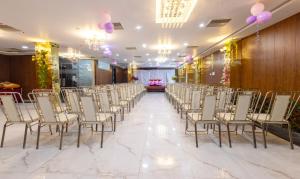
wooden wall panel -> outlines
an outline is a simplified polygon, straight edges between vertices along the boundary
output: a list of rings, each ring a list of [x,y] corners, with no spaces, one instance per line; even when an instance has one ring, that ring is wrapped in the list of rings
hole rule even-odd
[[[299,74],[300,64],[299,48],[300,30],[299,31],[300,23],[300,13],[299,13],[259,32],[259,38],[254,34],[241,40],[242,45],[240,46],[242,54],[242,61],[240,69],[241,80],[240,81],[240,87],[245,88],[256,88],[264,91],[271,90],[300,90]],[[231,79],[234,84],[239,83]]]
[[[210,55],[205,57],[204,60],[204,68],[201,70],[200,75],[201,83],[213,85],[221,85],[220,83],[223,72],[224,64],[224,54],[219,51],[218,51]],[[216,74],[212,76],[210,74],[213,72]]]
[[[285,90],[300,90],[300,17],[300,13],[299,13],[282,21],[259,32],[259,37],[255,34],[249,36],[239,41],[239,57],[240,61],[233,62],[231,65],[231,87],[249,89],[259,89],[263,91],[274,90],[280,91]],[[210,73],[209,69],[205,69],[201,72],[206,76]],[[202,83],[212,84],[210,79],[203,80],[202,76]]]
[[[38,85],[36,75],[36,67],[34,63],[32,61],[32,56],[30,55],[24,55],[20,56],[11,56],[10,59],[10,80],[11,82],[20,84],[23,89],[23,97],[27,99],[27,93],[32,91],[32,89],[38,88]]]
[[[7,81],[11,80],[10,79],[10,67],[9,69],[10,63],[9,56],[3,55],[0,54],[0,82]]]

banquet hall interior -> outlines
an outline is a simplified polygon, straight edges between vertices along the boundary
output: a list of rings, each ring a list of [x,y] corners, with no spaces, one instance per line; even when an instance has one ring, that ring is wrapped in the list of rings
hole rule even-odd
[[[91,0],[87,1],[79,0],[0,0],[0,179],[67,179],[71,178],[96,179],[142,179],[263,178],[300,178],[300,9],[300,0]]]

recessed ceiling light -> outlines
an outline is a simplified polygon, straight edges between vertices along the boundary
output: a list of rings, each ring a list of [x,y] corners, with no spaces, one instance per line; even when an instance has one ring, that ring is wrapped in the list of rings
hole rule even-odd
[[[137,30],[141,30],[142,28],[142,26],[140,25],[138,25],[134,28]]]
[[[117,52],[116,56],[119,57],[119,54]]]
[[[200,23],[199,26],[201,28],[203,28],[205,26],[204,23]]]
[[[146,56],[149,56],[151,54],[147,53],[146,52]]]
[[[188,43],[186,42],[182,45],[187,46],[188,46]]]
[[[29,47],[25,45],[24,46],[23,44],[22,49],[28,49]]]
[[[180,53],[178,51],[177,56],[180,56]]]
[[[149,57],[148,61],[150,62],[151,60]]]
[[[124,59],[125,62],[127,62],[127,59]]]
[[[147,46],[147,44],[143,43],[142,46],[144,48],[148,47]]]

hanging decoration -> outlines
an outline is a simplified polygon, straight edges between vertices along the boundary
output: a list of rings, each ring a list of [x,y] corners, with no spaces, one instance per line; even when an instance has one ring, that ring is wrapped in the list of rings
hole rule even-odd
[[[246,19],[246,23],[249,24],[255,24],[253,23],[262,24],[268,22],[272,17],[272,12],[268,11],[264,11],[265,6],[264,5],[263,3],[258,2],[252,6],[250,11],[251,11],[252,16],[250,16]]]
[[[228,40],[225,44],[224,48],[221,49],[221,52],[224,52],[224,66],[220,83],[224,85],[225,86],[230,86],[230,65],[232,61],[237,59],[238,51],[238,44],[236,39],[231,39],[233,40]]]
[[[107,33],[111,34],[114,30],[114,26],[112,22],[111,21],[111,17],[108,13],[104,13],[102,16],[101,22],[98,24],[98,28],[105,31]]]

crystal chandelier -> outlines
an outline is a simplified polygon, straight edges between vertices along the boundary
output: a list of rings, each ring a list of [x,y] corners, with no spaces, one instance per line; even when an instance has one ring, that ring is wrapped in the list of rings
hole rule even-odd
[[[84,55],[78,50],[72,48],[68,48],[67,52],[65,53],[60,53],[60,57],[61,56],[70,60],[74,61],[78,61],[80,59],[84,58]]]
[[[197,0],[156,0],[156,23],[158,23],[162,24],[162,28],[181,28],[183,24],[187,21],[191,14],[197,2]]]
[[[85,39],[85,43],[88,45],[89,49],[96,51],[99,51],[100,50],[102,45],[104,45],[104,39],[101,39],[97,38],[96,34],[95,36]]]

